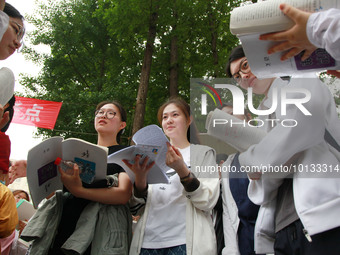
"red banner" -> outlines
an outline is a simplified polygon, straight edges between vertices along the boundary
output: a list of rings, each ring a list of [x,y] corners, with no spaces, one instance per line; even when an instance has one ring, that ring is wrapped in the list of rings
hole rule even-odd
[[[62,103],[58,102],[35,99],[15,96],[16,100],[14,108],[14,115],[12,121],[14,123],[34,126],[49,129],[53,129],[55,125]]]

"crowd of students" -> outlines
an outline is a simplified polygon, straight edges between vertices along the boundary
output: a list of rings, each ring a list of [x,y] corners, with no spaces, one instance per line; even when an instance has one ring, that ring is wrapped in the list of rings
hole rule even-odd
[[[265,96],[258,109],[269,110],[273,103],[273,90],[291,87],[308,90],[311,96],[304,106],[311,114],[306,116],[300,108],[292,105],[283,110],[280,97],[277,110],[270,114],[258,118],[275,120],[262,127],[267,133],[262,140],[245,151],[231,155],[221,164],[234,166],[237,170],[244,166],[258,166],[258,173],[205,173],[195,171],[196,166],[213,166],[217,164],[214,149],[200,144],[197,131],[188,103],[179,98],[171,98],[158,108],[158,121],[169,140],[165,164],[172,169],[167,172],[170,182],[166,184],[147,184],[147,176],[154,163],[147,157],[142,160],[137,154],[133,164],[126,160],[124,162],[136,176],[133,184],[122,167],[116,164],[107,164],[107,175],[116,177],[116,182],[104,180],[89,184],[82,183],[76,164],[72,175],[58,169],[64,186],[63,191],[58,191],[41,206],[21,234],[21,238],[32,242],[26,254],[132,254],[187,254],[198,255],[202,254],[247,255],[256,254],[299,255],[340,254],[340,220],[337,214],[340,204],[340,179],[330,170],[340,166],[340,123],[333,98],[327,87],[318,78],[300,79],[284,79],[279,78],[259,79],[252,73],[241,45],[232,50],[227,66],[226,75],[232,77],[242,89],[252,88],[253,93]],[[283,56],[283,60],[305,50],[305,59],[318,47],[325,48],[335,59],[340,60],[339,41],[339,10],[310,14],[284,4],[279,8],[295,22],[295,26],[287,31],[263,35],[261,39],[281,42],[269,49],[269,53],[288,50]],[[5,186],[10,182],[8,173],[10,144],[5,132],[10,122],[10,112],[15,102],[0,108],[1,145],[0,150],[0,246],[1,254],[11,254],[11,247],[7,241],[14,233],[18,220],[13,193]],[[127,117],[124,108],[117,101],[103,101],[96,106],[94,117],[94,125],[98,135],[97,144],[108,148],[109,155],[126,147],[120,144],[120,137],[126,126]],[[0,59],[5,59],[21,46],[21,41],[24,33],[23,18],[10,4],[0,1]],[[261,171],[263,166],[284,166],[300,171],[278,172],[273,173]],[[25,162],[17,161],[10,180],[24,175]],[[222,222],[214,219],[213,211],[219,200],[222,206],[218,209],[222,214]],[[279,124],[285,119],[295,120],[298,124],[291,129]],[[225,105],[222,109],[233,116],[233,105]],[[139,217],[132,234],[132,214]],[[326,171],[312,172],[312,168],[320,165]],[[251,114],[234,116],[241,119],[251,119]],[[223,225],[223,231],[214,231]],[[26,195],[20,191],[14,195]],[[299,98],[298,92],[291,97]]]
[[[18,223],[18,216],[16,208],[16,202],[13,194],[7,187],[9,180],[8,172],[10,164],[9,158],[10,156],[10,142],[9,138],[5,133],[9,126],[14,112],[13,108],[15,103],[15,99],[13,95],[10,100],[3,105],[0,105],[0,187],[0,253],[5,255],[10,253],[12,243],[16,236],[16,231],[15,229]],[[23,16],[11,5],[5,2],[5,0],[0,0],[0,60],[5,60],[21,47],[24,34]],[[2,86],[9,86],[6,76],[2,82]]]

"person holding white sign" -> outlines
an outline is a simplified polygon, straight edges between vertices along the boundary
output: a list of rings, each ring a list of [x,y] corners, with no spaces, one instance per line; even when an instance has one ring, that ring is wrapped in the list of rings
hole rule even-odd
[[[251,71],[242,47],[238,46],[231,53],[227,67],[227,74],[235,79],[239,85],[243,88],[265,96],[258,109],[260,114],[259,119],[273,119],[274,121],[263,126],[268,134],[257,144],[251,145],[249,149],[239,155],[240,166],[249,171],[248,176],[252,179],[248,189],[248,195],[253,202],[261,206],[255,231],[255,252],[260,253],[272,253],[275,249],[275,254],[280,255],[303,254],[310,255],[329,254],[333,255],[340,254],[340,247],[338,243],[340,236],[340,220],[336,213],[340,207],[340,181],[339,177],[340,147],[340,123],[336,110],[334,99],[328,88],[318,78],[306,79],[293,79],[284,80],[277,78],[258,80]],[[290,127],[282,125],[282,121],[288,119],[298,124]],[[276,92],[295,88],[296,93],[282,94]],[[283,104],[284,99],[291,102]],[[254,175],[250,172],[256,170]]]

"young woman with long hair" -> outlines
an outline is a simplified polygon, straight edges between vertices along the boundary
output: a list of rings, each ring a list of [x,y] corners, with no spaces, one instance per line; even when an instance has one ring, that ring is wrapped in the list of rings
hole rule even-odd
[[[190,143],[190,132],[189,128],[192,123],[192,118],[190,114],[190,106],[183,100],[176,98],[168,101],[159,108],[158,119],[166,135],[170,140],[166,157],[166,164],[172,169],[167,172],[170,180],[170,184],[156,184],[148,185],[146,181],[148,171],[154,163],[149,163],[147,157],[142,163],[139,156],[136,156],[134,166],[125,161],[135,174],[134,192],[132,208],[138,209],[141,217],[136,226],[129,254],[216,254],[216,240],[210,212],[216,204],[219,194],[219,181],[217,172],[203,178],[201,172],[195,172],[196,166],[216,166],[215,151],[209,147]]]

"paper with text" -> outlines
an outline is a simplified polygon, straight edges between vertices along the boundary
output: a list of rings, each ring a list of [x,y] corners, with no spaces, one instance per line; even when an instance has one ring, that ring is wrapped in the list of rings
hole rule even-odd
[[[80,178],[90,179],[89,174],[95,175],[93,180],[100,180],[105,179],[107,170],[107,155],[108,149],[105,147],[99,146],[77,138],[70,138],[65,140],[61,137],[52,137],[40,143],[29,150],[27,158],[27,180],[34,207],[36,208],[41,201],[55,191],[64,188],[60,178],[60,174],[54,162],[58,156],[64,160],[70,160],[85,166],[84,173],[80,173]]]

